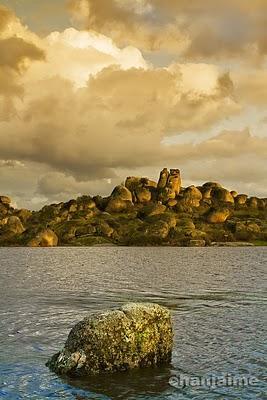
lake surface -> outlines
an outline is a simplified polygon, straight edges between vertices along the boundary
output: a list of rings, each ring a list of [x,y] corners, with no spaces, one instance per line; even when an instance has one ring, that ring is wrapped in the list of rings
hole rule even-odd
[[[96,248],[62,248],[44,249],[0,248],[0,399],[73,399],[77,400],[92,399],[221,399],[265,399],[266,387],[266,364],[264,357],[266,338],[266,284],[267,248],[133,248],[100,247]],[[172,365],[157,369],[149,369],[80,380],[64,380],[51,373],[45,366],[46,359],[62,347],[72,326],[90,312],[120,305],[130,301],[149,301],[165,305],[172,310],[175,334],[175,342]],[[180,376],[193,377],[221,376],[227,374],[233,376],[255,377],[252,385],[241,387],[228,385],[214,387],[187,385],[184,389],[174,384]]]

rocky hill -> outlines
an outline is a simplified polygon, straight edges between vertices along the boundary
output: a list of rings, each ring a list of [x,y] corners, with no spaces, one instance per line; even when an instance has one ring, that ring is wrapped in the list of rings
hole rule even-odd
[[[259,245],[267,245],[267,199],[252,197],[225,189],[219,183],[209,182],[199,186],[182,187],[180,171],[176,168],[168,171],[165,167],[161,172],[157,183],[147,178],[131,177],[127,178],[124,185],[120,185],[115,188],[109,197],[97,196],[93,197],[85,195],[65,203],[53,204],[44,207],[39,211],[31,211],[24,209],[15,209],[11,207],[11,200],[5,196],[0,196],[0,246],[28,246],[37,247],[62,246],[86,246],[111,244],[133,246],[165,245],[176,246],[242,245],[244,242]]]

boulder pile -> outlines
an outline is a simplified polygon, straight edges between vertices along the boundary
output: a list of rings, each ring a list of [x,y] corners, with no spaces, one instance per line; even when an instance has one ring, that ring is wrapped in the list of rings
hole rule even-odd
[[[164,168],[160,173],[158,183],[146,177],[128,176],[124,183],[115,187],[110,195],[106,197],[85,195],[64,203],[47,205],[40,210],[33,212],[23,209],[19,210],[12,207],[11,199],[6,196],[0,196],[0,246],[17,245],[40,247],[50,247],[60,245],[82,246],[101,245],[137,245],[206,246],[212,243],[235,243],[247,241],[253,244],[267,244],[267,199],[247,196],[234,190],[228,190],[219,183],[215,182],[207,182],[200,186],[183,187],[180,170]]]

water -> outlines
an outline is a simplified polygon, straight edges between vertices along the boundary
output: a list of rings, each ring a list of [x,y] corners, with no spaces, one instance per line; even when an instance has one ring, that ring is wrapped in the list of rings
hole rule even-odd
[[[0,248],[0,282],[1,286],[0,303],[0,399],[7,399],[167,399],[221,399],[264,399],[266,365],[264,358],[266,335],[265,325],[266,309],[266,288],[264,279],[267,257],[267,248],[98,248],[66,248],[44,249]],[[172,365],[164,368],[142,370],[87,379],[60,379],[44,366],[48,357],[61,348],[71,327],[90,312],[120,305],[129,301],[151,301],[167,306],[172,310],[175,332],[175,344]],[[226,373],[238,375],[248,375],[258,378],[256,384],[245,387],[198,387],[174,388],[169,383],[170,377],[184,375],[191,377],[219,376]]]

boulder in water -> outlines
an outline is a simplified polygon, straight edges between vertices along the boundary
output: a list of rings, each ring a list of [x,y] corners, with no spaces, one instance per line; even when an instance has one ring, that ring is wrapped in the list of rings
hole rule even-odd
[[[173,335],[171,317],[169,310],[156,304],[145,303],[141,304],[135,303],[130,303],[118,309],[95,314],[86,318],[74,326],[69,335],[63,350],[52,357],[46,364],[51,370],[61,375],[88,375],[97,374],[101,372],[107,372],[124,371],[132,368],[154,366],[170,362],[173,343]]]

